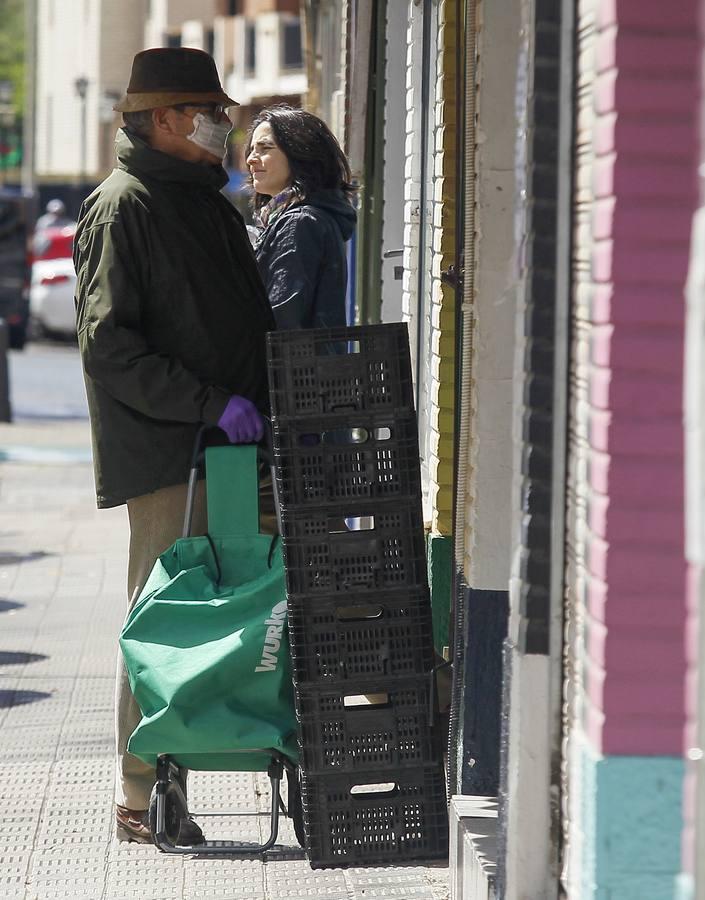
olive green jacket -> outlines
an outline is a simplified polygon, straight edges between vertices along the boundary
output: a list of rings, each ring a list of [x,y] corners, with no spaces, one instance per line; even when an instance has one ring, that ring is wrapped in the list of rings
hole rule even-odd
[[[82,205],[75,241],[77,327],[91,421],[98,507],[116,506],[134,497],[186,481],[194,439],[200,424],[216,424],[231,394],[247,396],[265,413],[267,409],[265,335],[275,324],[241,217],[220,192],[228,177],[222,167],[189,163],[153,149],[133,135],[121,129],[117,139],[118,166]]]

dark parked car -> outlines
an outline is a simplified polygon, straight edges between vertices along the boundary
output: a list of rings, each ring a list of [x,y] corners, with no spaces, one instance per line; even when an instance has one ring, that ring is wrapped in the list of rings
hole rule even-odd
[[[24,196],[0,190],[0,316],[8,322],[10,346],[19,349],[23,348],[26,338],[29,309],[29,290],[28,225],[27,221],[28,207]]]

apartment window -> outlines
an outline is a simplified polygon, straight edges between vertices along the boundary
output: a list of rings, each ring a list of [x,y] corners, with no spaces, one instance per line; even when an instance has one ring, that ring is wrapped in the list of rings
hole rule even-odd
[[[245,71],[247,75],[254,75],[256,64],[256,32],[254,22],[247,22],[245,28]]]
[[[282,27],[282,58],[281,62],[282,68],[289,69],[297,69],[302,67],[303,61],[300,19],[283,20]]]

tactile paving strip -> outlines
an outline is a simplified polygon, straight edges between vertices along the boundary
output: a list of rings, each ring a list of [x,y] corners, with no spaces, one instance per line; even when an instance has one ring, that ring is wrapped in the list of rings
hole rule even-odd
[[[0,900],[271,900],[429,900],[447,900],[447,871],[431,868],[312,871],[297,844],[290,820],[282,818],[278,844],[265,860],[170,856],[159,852],[154,846],[118,843],[113,834],[113,704],[116,637],[125,612],[125,541],[124,510],[95,513],[89,467],[75,470],[13,466],[8,487],[7,466],[0,464],[4,504],[0,505],[0,596],[16,606],[0,608],[3,651],[45,654],[47,659],[0,666],[0,782]],[[265,773],[194,773],[188,781],[192,810],[215,813],[200,820],[208,838],[262,840],[268,828],[269,782]],[[48,512],[38,521],[34,507],[39,501]],[[3,707],[2,698],[19,701]]]

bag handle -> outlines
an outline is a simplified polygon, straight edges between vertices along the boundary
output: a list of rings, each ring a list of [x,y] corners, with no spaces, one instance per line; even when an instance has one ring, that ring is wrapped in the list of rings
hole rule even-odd
[[[219,488],[216,493],[214,484],[208,493],[209,507],[209,532],[218,536],[224,534],[250,533],[259,531],[258,472],[258,460],[262,459],[272,469],[273,463],[271,421],[263,416],[265,428],[264,445],[227,445],[205,448],[206,434],[216,426],[201,425],[196,436],[191,463],[182,533],[182,538],[190,538],[198,477],[203,468],[207,451],[211,459],[211,467],[215,473],[221,465],[225,454],[229,457],[228,465],[241,471],[232,479],[246,488],[249,474],[254,467],[255,479],[250,482],[249,500],[246,492],[226,492]],[[237,523],[227,527],[225,533],[222,529],[226,522]],[[275,492],[275,505],[278,513],[278,505]],[[247,451],[239,454],[233,453],[238,450]],[[232,466],[240,455],[240,460]]]

